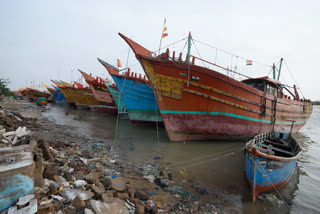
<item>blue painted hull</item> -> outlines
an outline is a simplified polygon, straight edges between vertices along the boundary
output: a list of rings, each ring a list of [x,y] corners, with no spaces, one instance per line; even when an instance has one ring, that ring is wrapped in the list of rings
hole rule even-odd
[[[56,90],[56,91],[52,89],[49,88],[49,89],[53,96],[56,102],[59,102],[66,101],[66,99],[62,92],[60,90]]]
[[[120,92],[127,110],[131,121],[144,122],[162,122],[162,118],[159,109],[153,92],[150,86],[142,82],[130,79],[126,79],[123,77],[116,76],[111,74],[111,75],[115,82]]]

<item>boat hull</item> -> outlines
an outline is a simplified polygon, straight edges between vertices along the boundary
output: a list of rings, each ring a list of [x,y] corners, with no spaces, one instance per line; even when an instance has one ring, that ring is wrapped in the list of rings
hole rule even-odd
[[[245,172],[251,188],[253,201],[254,201],[256,197],[260,194],[264,192],[270,191],[274,189],[283,185],[289,181],[292,175],[296,165],[296,159],[291,161],[281,160],[277,160],[263,157],[254,155],[246,150],[245,153]]]
[[[97,105],[95,106],[90,106],[90,110],[93,111],[98,111],[104,113],[117,114],[118,111],[116,107],[107,106]]]
[[[117,106],[118,112],[121,113],[126,112],[126,108],[124,102],[120,93],[118,89],[112,87],[110,83],[105,83],[107,86]]]
[[[116,83],[119,89],[125,105],[128,112],[129,118],[131,121],[140,122],[162,122],[162,120],[156,100],[152,90],[150,86],[145,83],[135,80],[131,79],[127,79],[123,77],[116,75],[111,75]]]
[[[164,119],[165,126],[171,141],[206,140],[218,139],[221,140],[228,140],[232,139],[237,140],[248,139],[260,133],[273,131],[271,129],[289,131],[291,127],[290,119],[296,121],[293,132],[297,131],[306,123],[310,116],[312,109],[311,103],[296,101],[272,96],[217,72],[198,66],[191,66],[191,77],[189,81],[185,69],[178,67],[171,61],[161,62],[157,59],[141,58],[140,61],[150,81],[158,102],[161,114]],[[274,125],[274,118],[277,118]]]
[[[50,88],[48,90],[50,91],[53,96],[53,97],[57,103],[60,102],[66,101],[66,99],[63,94],[60,90],[54,90]]]

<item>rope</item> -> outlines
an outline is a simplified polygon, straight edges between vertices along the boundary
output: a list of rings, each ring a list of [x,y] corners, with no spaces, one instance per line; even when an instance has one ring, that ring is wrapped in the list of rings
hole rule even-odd
[[[192,37],[192,41],[197,52],[200,58],[201,60],[202,58],[199,51],[198,50]],[[206,67],[203,61],[202,62],[203,66]]]
[[[223,50],[216,47],[202,42],[197,40],[194,41],[201,43],[199,44],[201,44],[215,49],[230,55],[235,56],[241,59],[246,60],[250,60],[244,57],[239,56]],[[261,63],[257,61],[253,61],[257,64],[258,64],[268,67],[272,67],[272,66],[262,63]],[[216,55],[217,57],[217,53],[216,51]]]
[[[157,143],[159,144],[160,143],[159,138],[158,122],[157,115],[157,107],[156,109],[157,103],[155,99],[155,107],[156,121],[156,125],[157,139]]]
[[[186,163],[192,161],[199,160],[205,158],[210,158],[214,155],[219,155],[224,153],[229,152],[233,153],[234,151],[239,149],[242,148],[243,150],[243,146],[235,148],[220,152],[211,154],[209,155],[204,156],[200,157],[187,160],[183,161],[181,161],[167,165],[170,166],[168,167],[181,164]]]
[[[258,161],[258,168],[260,172],[268,178],[271,184],[277,193],[278,194],[285,204],[288,209],[289,207],[289,206],[287,202],[280,192],[279,191],[275,186],[264,169]],[[251,157],[250,158],[254,163],[256,167],[256,163],[255,160]]]
[[[187,39],[189,37],[186,37],[176,42],[170,44],[159,49],[160,50],[164,49],[178,43],[182,41]],[[152,52],[154,52],[154,53],[158,50],[156,50]]]
[[[299,88],[298,85],[295,79],[291,73],[287,64],[285,60],[283,60],[284,63],[288,71],[288,72],[293,80],[294,80],[295,84],[300,91],[303,97],[305,98],[303,94],[301,88],[300,90],[300,86]]]

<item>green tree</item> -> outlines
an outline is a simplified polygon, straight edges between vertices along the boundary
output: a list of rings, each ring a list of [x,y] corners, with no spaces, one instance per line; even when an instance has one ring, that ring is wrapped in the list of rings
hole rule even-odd
[[[10,96],[13,94],[9,91],[11,90],[7,87],[10,83],[9,79],[0,78],[0,95],[9,96]]]

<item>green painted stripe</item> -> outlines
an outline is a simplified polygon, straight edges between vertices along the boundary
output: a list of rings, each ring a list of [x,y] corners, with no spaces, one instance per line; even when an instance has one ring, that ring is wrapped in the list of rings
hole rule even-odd
[[[113,108],[118,108],[116,107],[108,106],[100,105],[96,105],[94,106],[89,106],[92,107],[100,107]]]
[[[166,114],[193,114],[210,115],[220,115],[233,117],[248,120],[258,122],[267,123],[271,124],[272,122],[273,121],[259,119],[243,116],[229,113],[223,112],[211,112],[193,111],[178,111],[166,110],[162,110],[161,113]],[[276,124],[290,125],[293,123],[289,122],[276,122]],[[295,122],[295,124],[300,124],[308,122],[306,121],[303,121],[299,122]]]
[[[155,112],[156,111],[160,113],[160,111],[158,110],[150,110],[136,109],[126,109],[129,111],[140,111],[151,112]]]

